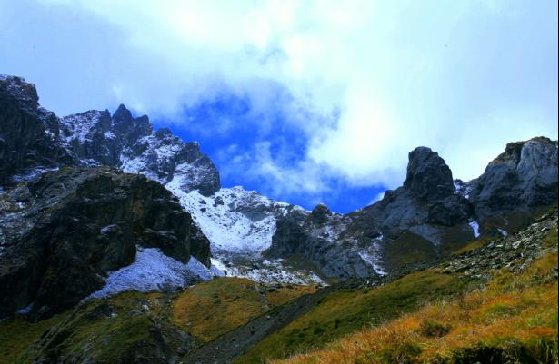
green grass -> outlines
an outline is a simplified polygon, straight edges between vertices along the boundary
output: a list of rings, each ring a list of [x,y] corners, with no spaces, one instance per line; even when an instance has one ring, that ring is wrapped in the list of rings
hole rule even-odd
[[[0,363],[4,364],[9,364],[14,363],[20,354],[46,331],[50,328],[68,317],[69,313],[67,312],[55,316],[47,320],[36,322],[31,322],[21,318],[13,318],[0,322]]]
[[[34,362],[37,357],[47,361],[53,358],[65,357],[69,361],[81,362],[91,360],[100,363],[110,363],[132,361],[144,357],[149,359],[152,354],[143,349],[161,345],[161,339],[174,350],[180,346],[179,334],[175,328],[168,320],[169,310],[165,303],[168,297],[161,293],[126,292],[104,300],[94,300],[87,303],[70,313],[66,313],[64,318],[55,323],[44,321],[31,325],[36,328],[51,326],[51,330],[41,337],[40,341],[24,350],[16,362],[27,363]]]
[[[265,359],[282,358],[301,352],[315,348],[319,348],[334,340],[361,329],[377,325],[385,321],[398,317],[403,313],[412,311],[429,301],[453,295],[464,290],[466,286],[466,282],[452,275],[428,271],[410,274],[398,280],[374,289],[348,290],[334,292],[323,298],[316,307],[304,315],[262,341],[237,360],[236,363],[256,363],[261,362]]]
[[[332,341],[324,347],[306,349],[306,353],[294,356],[285,360],[270,360],[275,363],[396,363],[447,363],[462,364],[479,362],[544,363],[558,363],[558,357],[558,229],[552,229],[542,240],[543,252],[521,272],[504,269],[494,273],[492,280],[477,289],[466,288],[463,293],[452,298],[438,298],[417,310],[413,310],[380,324],[357,330],[339,339]],[[253,357],[253,362],[258,362],[260,357]],[[410,279],[410,274],[400,281]],[[389,283],[384,289],[393,285]]]
[[[388,243],[384,248],[384,258],[385,264],[393,269],[399,269],[407,266],[430,261],[437,257],[437,253],[434,244],[414,233],[406,231],[401,234],[395,241]]]

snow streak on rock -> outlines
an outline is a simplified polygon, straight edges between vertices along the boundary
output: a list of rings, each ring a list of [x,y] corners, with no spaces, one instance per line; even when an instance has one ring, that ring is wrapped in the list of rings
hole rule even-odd
[[[474,237],[477,238],[480,236],[479,226],[478,222],[473,220],[474,221],[470,221],[469,224],[473,231]]]
[[[212,266],[221,271],[226,276],[231,276],[245,278],[258,282],[266,284],[285,284],[308,285],[313,284],[325,286],[326,284],[315,272],[295,269],[286,265],[285,261],[281,259],[271,260],[265,260],[253,263],[248,265],[238,264],[226,266],[223,262],[218,259],[212,259]]]
[[[386,275],[387,273],[382,265],[382,248],[380,243],[383,241],[384,237],[385,236],[381,235],[373,240],[372,243],[367,249],[363,250],[358,253],[363,260],[368,263],[372,266],[376,274],[381,275]]]
[[[17,183],[22,182],[30,182],[35,180],[39,178],[44,173],[57,171],[60,169],[57,167],[37,167],[32,169],[31,169],[24,172],[23,173],[12,176],[12,181]]]

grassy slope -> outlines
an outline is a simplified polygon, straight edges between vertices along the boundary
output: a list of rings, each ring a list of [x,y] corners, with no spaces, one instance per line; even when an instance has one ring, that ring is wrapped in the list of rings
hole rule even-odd
[[[483,291],[473,292],[459,300],[452,300],[452,296],[465,290],[469,283],[452,275],[429,271],[413,273],[399,280],[374,289],[336,291],[328,295],[314,309],[261,342],[238,362],[259,362],[264,358],[281,358],[297,353],[326,347],[331,348],[294,359],[298,362],[333,362],[329,356],[338,351],[358,362],[394,362],[401,355],[410,355],[416,359],[476,355],[481,348],[550,353],[557,343],[549,340],[557,324],[557,280],[546,275],[558,264],[554,254],[537,261],[524,275],[501,274]],[[37,353],[36,340],[51,341],[51,355],[79,355],[86,348],[88,357],[94,357],[106,362],[112,362],[137,351],[139,344],[155,341],[149,334],[156,322],[170,340],[171,350],[183,345],[175,330],[179,328],[192,334],[199,343],[216,337],[279,305],[300,295],[311,292],[313,288],[293,287],[269,291],[253,282],[242,279],[218,279],[187,290],[176,297],[160,293],[127,292],[107,300],[92,301],[76,311],[63,313],[48,320],[32,323],[19,319],[0,321],[0,363],[13,363],[22,352],[21,361],[26,362]],[[390,339],[405,344],[375,348],[359,335],[374,335],[374,342],[382,342],[377,329],[391,333]],[[557,229],[549,234],[542,247],[549,248],[558,246]],[[43,333],[55,326],[59,327],[57,335]],[[514,337],[508,337],[512,327],[518,328]],[[465,317],[457,313],[471,306]],[[423,310],[414,312],[427,304]],[[327,354],[323,361],[317,360]]]
[[[112,363],[144,355],[139,348],[143,345],[151,345],[159,339],[153,335],[161,334],[167,338],[169,347],[177,348],[180,344],[180,339],[174,329],[165,318],[167,310],[165,302],[168,298],[162,293],[125,292],[106,300],[92,300],[76,310],[63,314],[67,317],[63,320],[59,320],[56,325],[51,326],[52,330],[44,333],[33,346],[31,341],[26,342],[28,347],[19,357],[20,362],[32,362],[35,357],[48,358],[63,356],[79,362],[88,359],[103,363]],[[44,320],[33,325],[43,325]]]
[[[50,319],[36,322],[29,322],[22,318],[14,318],[0,322],[0,363],[32,362],[34,357],[61,356],[82,360],[89,358],[102,362],[111,363],[121,360],[139,360],[138,358],[149,358],[149,353],[142,353],[142,347],[160,345],[159,335],[162,334],[171,350],[185,351],[190,344],[197,345],[220,335],[275,307],[306,293],[312,293],[316,288],[304,286],[289,286],[276,289],[266,288],[246,279],[224,278],[205,282],[183,292],[177,296],[156,292],[125,292],[105,300],[92,300],[76,310],[69,310]],[[196,341],[185,342],[177,330],[185,331],[194,336]]]
[[[493,355],[497,363],[510,357],[529,363],[553,363],[558,361],[558,279],[552,272],[558,265],[557,252],[552,252],[536,261],[523,274],[515,274],[505,271],[499,273],[484,289],[471,292],[454,300],[434,302],[415,312],[406,315],[377,327],[364,330],[332,343],[325,349],[297,356],[284,362],[288,363],[393,363],[397,362],[418,363],[426,362],[453,363],[487,362]]]
[[[273,358],[281,358],[291,354],[323,346],[333,340],[366,327],[397,317],[404,312],[416,309],[421,305],[436,297],[446,297],[461,291],[465,288],[466,282],[453,275],[426,271],[413,273],[399,280],[375,289],[352,290],[336,291],[324,298],[315,308],[259,343],[235,362],[240,363],[254,363]]]
[[[404,347],[392,347],[389,343],[399,338],[395,336],[388,338],[383,349],[378,346],[371,352],[362,356],[352,354],[365,344],[356,332],[369,332],[377,326],[381,332],[390,328],[382,321],[416,316],[415,326],[428,330],[452,330],[447,324],[442,325],[436,318],[448,307],[460,307],[462,301],[454,301],[450,294],[468,292],[468,283],[450,275],[445,275],[431,271],[413,273],[382,287],[367,290],[334,292],[314,309],[261,342],[239,359],[236,363],[250,363],[291,356],[297,353],[320,349],[328,345],[337,349],[327,351],[332,357],[321,357],[322,350],[317,353],[319,360],[315,360],[315,354],[299,357],[296,362],[328,363],[339,362],[399,362],[398,352],[405,349],[410,342],[410,350],[423,358],[432,354],[426,348],[445,341],[438,337],[430,338],[428,343],[412,340],[405,341]],[[468,299],[488,303],[488,311],[472,320],[486,320],[483,326],[473,329],[471,339],[481,336],[479,330],[483,330],[490,335],[481,344],[500,349],[504,340],[493,329],[509,332],[508,325],[523,327],[523,322],[506,319],[499,321],[502,309],[511,316],[517,315],[536,326],[527,327],[519,332],[520,337],[533,337],[510,347],[515,348],[519,344],[522,350],[537,350],[531,340],[543,337],[548,346],[551,335],[557,335],[557,331],[550,331],[557,326],[558,316],[553,314],[558,310],[557,279],[545,278],[546,274],[556,274],[551,270],[558,265],[555,252],[533,264],[532,268],[522,274],[504,273],[502,278],[498,277],[482,291],[471,293]],[[456,338],[453,355],[467,355],[469,349],[478,350],[472,342],[463,341],[465,333]],[[542,248],[558,248],[558,230],[551,230],[542,243]],[[460,326],[462,319],[466,320],[464,327],[469,327],[469,318],[458,315],[453,325]],[[438,350],[432,350],[433,357],[452,354]],[[347,351],[341,349],[340,340],[353,347]],[[535,311],[529,311],[524,305],[528,302],[530,307],[539,306]],[[427,304],[432,310],[414,311]],[[519,286],[511,287],[515,282],[525,282]],[[492,336],[500,343],[493,346]],[[537,326],[541,317],[545,326]],[[467,251],[479,247],[473,244]],[[340,356],[332,354],[340,350]],[[341,338],[350,335],[347,341]],[[492,310],[498,311],[493,317]],[[479,310],[487,310],[480,305]],[[433,318],[423,320],[423,316]],[[410,316],[402,315],[408,311]],[[379,355],[379,349],[385,353]],[[378,336],[373,341],[380,340]]]
[[[173,303],[173,322],[178,326],[189,332],[202,342],[208,342],[227,332],[240,326],[271,309],[287,302],[303,294],[312,293],[315,289],[309,286],[289,286],[276,289],[270,289],[247,279],[235,278],[221,278],[201,283],[182,293]]]
[[[47,330],[67,317],[69,313],[63,313],[52,318],[34,323],[29,322],[21,318],[13,318],[0,322],[0,363],[14,363],[18,357],[30,344],[36,340]]]

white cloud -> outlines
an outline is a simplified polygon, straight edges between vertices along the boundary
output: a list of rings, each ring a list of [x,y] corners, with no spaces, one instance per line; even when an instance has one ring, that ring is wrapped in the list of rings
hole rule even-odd
[[[261,191],[276,196],[281,196],[305,193],[309,193],[318,196],[325,193],[332,192],[332,188],[330,184],[331,172],[312,161],[304,160],[293,163],[282,160],[280,155],[275,157],[271,151],[271,143],[267,142],[256,143],[254,149],[242,154],[236,154],[232,161],[232,165],[226,165],[223,171],[225,173],[239,173],[240,169],[247,175],[244,177],[254,181],[257,180],[266,181],[266,191]],[[229,152],[235,153],[237,148],[234,146],[229,146]]]
[[[266,121],[266,109],[279,101],[269,85],[281,85],[293,98],[280,100],[291,118],[284,121],[301,130],[309,141],[304,155],[293,165],[280,163],[263,147],[253,161],[253,170],[271,177],[274,183],[314,192],[327,190],[324,180],[330,176],[341,177],[355,186],[382,182],[392,188],[402,182],[408,151],[419,145],[430,146],[446,158],[456,176],[466,179],[475,177],[483,171],[484,166],[507,141],[529,138],[537,134],[553,136],[557,133],[554,93],[557,76],[554,64],[540,61],[556,55],[556,45],[550,43],[555,32],[554,16],[547,17],[546,5],[533,6],[520,2],[422,1],[387,2],[383,1],[307,1],[185,1],[39,0],[40,4],[53,7],[52,11],[92,14],[101,24],[87,23],[85,30],[76,24],[76,30],[94,38],[98,27],[107,24],[118,31],[114,39],[102,40],[116,43],[88,69],[92,78],[104,78],[105,82],[93,85],[87,95],[94,105],[124,101],[135,108],[153,115],[177,113],[184,103],[192,105],[212,97],[226,85],[229,91],[247,96]],[[221,132],[231,131],[233,120],[223,118],[223,123],[212,127]],[[65,60],[73,69],[81,66],[72,63],[72,53],[84,52],[78,43]],[[68,79],[67,89],[83,87],[79,80]],[[74,104],[67,98],[52,107],[63,109]],[[514,104],[519,113],[508,112]]]

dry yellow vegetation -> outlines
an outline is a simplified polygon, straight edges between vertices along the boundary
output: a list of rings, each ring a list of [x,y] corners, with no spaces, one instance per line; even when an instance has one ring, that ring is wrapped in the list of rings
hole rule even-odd
[[[246,323],[273,308],[283,304],[304,294],[315,292],[315,286],[287,286],[274,289],[259,284],[251,280],[240,278],[219,278],[209,281],[200,283],[182,293],[174,302],[172,320],[176,325],[184,329],[201,341],[208,342]]]
[[[468,293],[456,299],[431,303],[419,310],[374,328],[363,330],[332,343],[325,349],[295,356],[286,360],[271,361],[275,363],[418,363],[434,362],[438,363],[473,362],[490,355],[514,356],[521,359],[525,357],[545,363],[558,361],[558,281],[553,270],[558,267],[558,252],[552,252],[537,260],[521,274],[502,271],[483,289]]]

